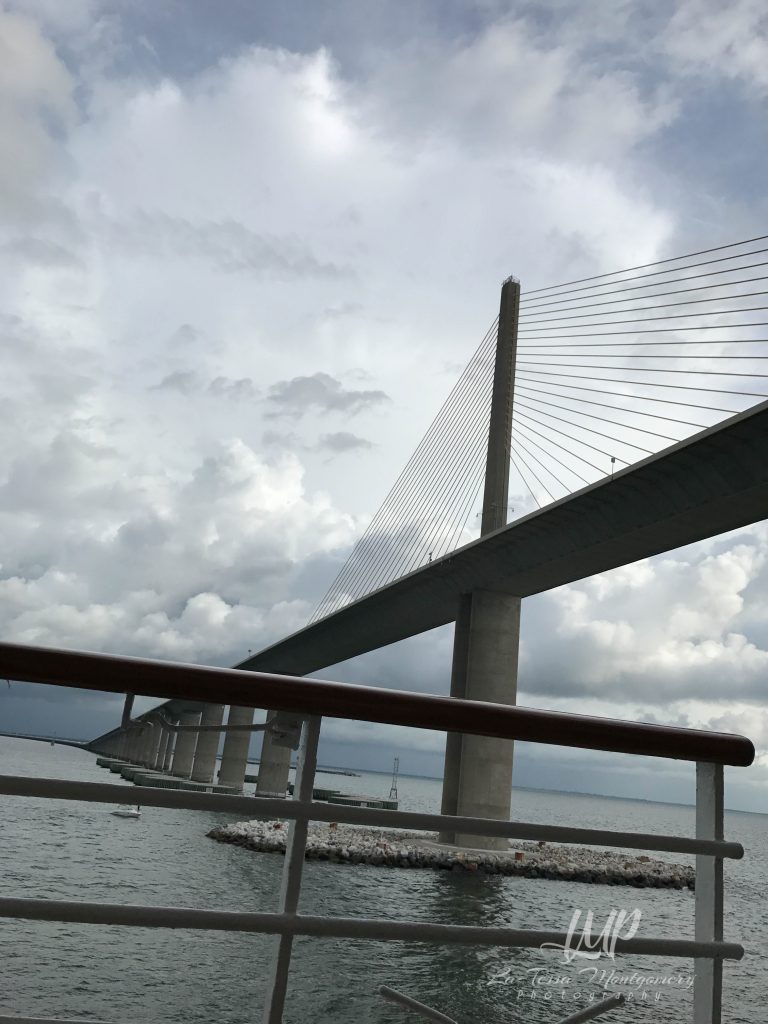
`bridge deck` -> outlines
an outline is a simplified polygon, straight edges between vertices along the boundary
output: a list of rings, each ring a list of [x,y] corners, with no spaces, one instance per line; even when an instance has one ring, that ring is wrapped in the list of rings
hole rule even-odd
[[[243,669],[304,675],[455,620],[459,595],[476,590],[502,591],[524,597],[760,521],[768,516],[768,402],[764,402],[638,463],[433,562],[271,646],[235,666]]]

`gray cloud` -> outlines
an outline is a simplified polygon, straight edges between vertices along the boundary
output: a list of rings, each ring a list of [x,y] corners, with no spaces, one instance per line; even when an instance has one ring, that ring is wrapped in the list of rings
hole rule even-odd
[[[323,310],[322,315],[325,320],[330,321],[341,320],[352,317],[357,316],[363,312],[363,306],[358,303],[349,302],[335,307],[328,307]]]
[[[142,210],[135,213],[131,218],[119,221],[103,218],[101,224],[109,243],[129,255],[148,256],[163,260],[181,257],[205,259],[225,273],[245,273],[282,280],[305,278],[335,279],[349,276],[350,271],[331,262],[318,259],[306,242],[295,236],[279,237],[255,232],[242,223],[229,219],[218,221],[195,221],[158,211],[150,212]]]
[[[247,377],[237,379],[233,379],[223,376],[216,376],[209,384],[207,388],[208,393],[215,397],[219,397],[236,400],[253,400],[257,398],[259,393],[251,379]]]
[[[13,258],[51,268],[75,268],[83,266],[82,260],[73,252],[60,244],[43,238],[32,236],[23,236],[14,238],[2,246],[3,251]]]
[[[320,435],[317,445],[318,450],[323,450],[338,454],[354,451],[373,449],[374,445],[366,439],[350,432],[344,431]]]
[[[175,371],[165,376],[158,384],[152,386],[151,390],[161,390],[176,391],[187,396],[200,390],[200,382],[197,374],[192,371]]]
[[[297,434],[290,432],[284,432],[268,430],[262,434],[262,444],[267,447],[297,451],[305,446]]]
[[[173,348],[186,348],[202,340],[201,332],[197,330],[188,323],[183,323],[175,330],[168,340],[168,345]]]
[[[207,383],[202,381],[199,374],[193,371],[175,371],[165,376],[158,384],[152,386],[150,390],[175,391],[184,395],[201,394],[205,393],[215,398],[223,398],[231,400],[255,400],[259,394],[251,379],[246,377],[237,379],[233,379],[225,376],[217,376]]]
[[[390,401],[389,397],[383,390],[357,390],[345,388],[339,380],[324,372],[318,372],[310,376],[298,376],[291,379],[277,382],[269,388],[268,401],[279,408],[268,414],[272,416],[287,415],[302,415],[311,409],[327,412],[345,412],[351,415],[357,414],[363,410]]]

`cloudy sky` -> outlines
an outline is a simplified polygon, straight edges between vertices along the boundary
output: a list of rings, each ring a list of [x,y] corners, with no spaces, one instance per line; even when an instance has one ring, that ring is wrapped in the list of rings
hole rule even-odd
[[[499,283],[511,273],[533,288],[753,236],[766,231],[768,25],[759,0],[683,0],[675,5],[614,1],[516,3],[476,0],[387,4],[365,0],[262,4],[197,0],[0,0],[0,342],[4,351],[0,435],[0,620],[5,640],[229,665],[305,624],[497,312]],[[768,531],[758,526],[525,601],[519,702],[533,706],[742,731],[768,751],[763,691],[768,673]],[[663,765],[527,748],[518,756],[518,782],[673,799],[690,797],[692,773]],[[118,710],[112,699],[15,684],[1,692],[4,728],[93,735],[113,725]],[[405,771],[439,773],[443,737],[329,723],[322,756],[329,762],[387,767],[396,752]],[[451,630],[441,630],[342,667],[336,677],[443,693],[448,689]],[[768,755],[729,776],[730,805],[768,811]],[[523,510],[529,499],[515,480],[510,501]]]

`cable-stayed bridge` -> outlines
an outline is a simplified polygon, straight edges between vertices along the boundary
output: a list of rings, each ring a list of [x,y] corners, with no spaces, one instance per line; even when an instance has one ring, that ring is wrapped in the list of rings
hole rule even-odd
[[[304,675],[455,620],[451,695],[484,701],[515,704],[520,606],[523,597],[759,521],[768,511],[768,287],[768,235],[523,293],[514,278],[504,282],[499,313],[404,469],[305,628],[239,663],[238,669]],[[448,734],[442,813],[490,818],[508,817],[513,755],[510,741]],[[199,710],[170,703],[165,710],[180,726],[152,719],[157,737],[136,742],[169,752],[155,758],[170,763],[169,728],[181,732],[172,760],[181,751],[179,775],[189,774],[196,730],[212,767],[224,708]],[[257,793],[285,792],[290,751],[265,734]],[[240,736],[237,758],[244,766],[252,709],[231,708],[227,745]],[[446,833],[444,840],[461,843],[467,838]]]
[[[535,507],[541,507],[656,452],[767,397],[763,367],[768,350],[766,274],[753,273],[768,266],[766,238],[753,240],[522,294],[517,339],[512,432],[509,453],[514,476]],[[496,318],[416,450],[312,617],[313,622],[477,536],[475,508],[483,485],[498,324]]]
[[[446,610],[459,588],[483,581],[498,587],[504,579],[527,595],[761,519],[766,507],[729,484],[729,511],[712,518],[707,512],[723,489],[717,467],[730,447],[753,450],[765,437],[760,402],[768,399],[768,257],[768,235],[522,294],[520,299],[508,452],[514,484],[531,499],[529,508],[518,502],[505,519],[523,518],[519,528],[478,547],[478,504],[484,481],[499,318],[495,319],[415,451],[303,631],[241,663],[245,668],[309,672],[362,652],[454,619]],[[559,527],[573,517],[580,520],[584,544],[575,538],[569,569],[553,567]],[[589,553],[590,518],[584,509],[597,509],[603,554]],[[686,499],[675,484],[686,472],[695,474]],[[677,498],[691,521],[673,530]],[[510,552],[538,567],[523,578]],[[530,547],[533,535],[547,538],[543,546]],[[646,532],[644,544],[635,536],[641,525]],[[534,509],[550,510],[544,517],[531,516]],[[620,495],[627,495],[627,508],[620,512]],[[729,422],[735,414],[748,411],[750,416]],[[335,615],[349,605],[349,615]]]

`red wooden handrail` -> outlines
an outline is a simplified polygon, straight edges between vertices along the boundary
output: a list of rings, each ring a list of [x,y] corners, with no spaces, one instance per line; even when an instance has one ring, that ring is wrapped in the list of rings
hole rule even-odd
[[[744,766],[753,762],[755,752],[752,742],[743,736],[545,711],[403,691],[288,676],[136,658],[0,643],[0,676],[9,679],[104,691],[264,708],[308,714],[607,751]]]

